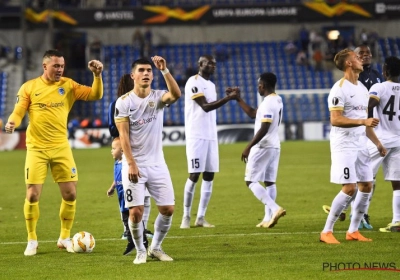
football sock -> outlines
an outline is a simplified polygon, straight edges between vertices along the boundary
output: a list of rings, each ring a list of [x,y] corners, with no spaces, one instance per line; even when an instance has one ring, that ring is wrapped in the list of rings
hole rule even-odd
[[[130,233],[129,222],[129,211],[124,211],[120,213],[122,214],[121,215],[124,227],[124,234],[127,236],[128,240],[128,241],[132,242],[131,231]]]
[[[272,184],[274,185],[268,186],[267,185],[266,190],[269,196],[275,201],[276,201],[277,193],[276,184]],[[265,205],[265,215],[263,221],[269,221],[271,218],[273,213],[269,207],[270,206]]]
[[[76,211],[76,200],[72,201],[66,201],[62,198],[59,215],[61,223],[61,228],[60,237],[61,239],[65,239],[70,237],[70,232],[73,225],[75,213]]]
[[[350,206],[351,206],[351,215],[350,213],[351,217],[353,215],[354,205],[354,201],[358,191],[358,188],[356,188],[356,190],[352,197],[351,201],[348,203],[343,211],[347,211]]]
[[[354,199],[356,198],[358,190],[358,188],[356,188],[356,190],[353,195],[352,198],[343,210],[345,213],[347,210],[347,208],[348,210],[351,205],[351,212],[353,212],[354,206]],[[353,215],[353,213],[350,214]]]
[[[322,232],[326,233],[330,231],[333,231],[333,227],[336,221],[338,220],[339,216],[343,210],[353,197],[346,194],[342,191],[340,191],[333,200],[331,204],[331,208],[327,218],[326,223]]]
[[[365,214],[368,214],[369,205],[370,205],[372,198],[373,195],[375,191],[375,185],[376,181],[374,178],[372,189],[369,195],[369,200],[368,198],[369,202],[368,205],[365,211]]]
[[[151,206],[150,196],[145,196],[144,201],[144,210],[142,218],[142,220],[144,224],[145,229],[147,229],[147,226],[150,214]]]
[[[393,214],[393,218],[392,223],[399,222],[400,220],[400,190],[397,190],[393,191],[393,198],[392,202]]]
[[[184,216],[185,217],[190,217],[191,209],[194,195],[196,183],[195,183],[189,179],[188,178],[185,184],[184,193]]]
[[[39,202],[30,202],[26,199],[25,198],[24,209],[24,214],[26,222],[26,227],[28,235],[28,241],[31,240],[37,240],[36,229],[37,222],[39,218]]]
[[[151,245],[152,250],[153,249],[159,249],[172,224],[172,216],[166,216],[159,213],[155,221],[154,228],[154,233]]]
[[[358,228],[362,218],[368,206],[370,193],[362,192],[359,189],[354,200],[354,207],[352,213],[352,218],[350,222],[349,230],[347,230],[351,233],[358,231]]]
[[[204,217],[211,197],[213,184],[213,181],[208,181],[202,180],[201,189],[201,193],[199,207],[197,215],[197,217]]]
[[[138,251],[145,251],[146,249],[143,243],[143,224],[141,220],[139,223],[134,223],[130,218],[128,222],[132,237],[134,243],[137,250]]]
[[[279,207],[271,197],[269,196],[267,191],[260,183],[256,182],[252,182],[249,186],[249,188],[253,193],[256,197],[258,199],[264,204],[268,206],[270,208],[273,213],[279,209]]]

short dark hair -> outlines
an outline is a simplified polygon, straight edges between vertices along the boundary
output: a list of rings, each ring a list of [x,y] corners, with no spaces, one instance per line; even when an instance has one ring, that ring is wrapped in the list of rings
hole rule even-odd
[[[198,64],[200,65],[202,61],[203,62],[205,60],[211,60],[215,59],[214,56],[213,56],[209,54],[203,54],[205,55],[201,55],[198,60]]]
[[[145,64],[146,65],[151,65],[152,67],[152,63],[149,59],[145,58],[140,58],[136,60],[132,63],[131,68],[133,71],[137,65],[141,65]]]
[[[262,83],[263,83],[265,88],[269,88],[274,89],[276,85],[277,79],[276,75],[275,74],[270,72],[265,72],[267,73],[262,73],[259,78]]]
[[[345,71],[345,64],[346,60],[348,57],[350,52],[352,52],[354,51],[348,48],[347,48],[340,51],[336,54],[334,58],[334,62],[337,68],[342,71]]]
[[[118,98],[119,97],[132,90],[134,86],[134,82],[130,75],[131,74],[124,74],[121,78],[119,82],[117,93]]]
[[[59,51],[56,49],[50,49],[52,50],[48,50],[44,53],[43,58],[50,58],[54,56],[59,57],[63,57],[63,53]]]
[[[361,44],[357,46],[355,50],[359,48],[366,48],[370,49],[370,48],[368,44]]]
[[[400,60],[398,57],[394,56],[391,56],[386,58],[384,63],[386,66],[386,70],[388,73],[390,77],[395,77],[400,76]]]

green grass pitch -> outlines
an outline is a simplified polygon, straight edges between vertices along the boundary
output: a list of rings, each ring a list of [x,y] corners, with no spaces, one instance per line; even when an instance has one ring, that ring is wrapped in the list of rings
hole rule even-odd
[[[26,244],[26,232],[23,214],[23,206],[25,191],[23,175],[25,151],[0,152],[1,173],[0,218],[0,279],[200,279],[361,279],[365,277],[372,279],[399,279],[400,271],[378,270],[364,270],[334,271],[336,265],[340,268],[377,267],[389,266],[400,270],[399,233],[380,233],[379,229],[392,220],[392,192],[390,183],[384,181],[380,172],[377,179],[377,187],[369,212],[374,230],[363,230],[364,234],[375,241],[366,243],[345,241],[345,234],[350,221],[337,222],[335,228],[336,236],[342,243],[338,245],[328,245],[319,242],[319,233],[324,226],[326,215],[322,210],[322,204],[330,204],[340,187],[329,182],[330,155],[328,142],[283,142],[277,183],[278,193],[277,202],[287,210],[286,214],[273,229],[262,229],[254,227],[263,217],[263,206],[246,187],[243,180],[245,164],[240,161],[242,151],[246,144],[242,143],[220,146],[220,171],[215,177],[213,193],[206,217],[216,228],[194,228],[183,230],[179,228],[182,216],[183,190],[187,175],[185,147],[165,147],[164,151],[175,188],[176,208],[171,229],[163,244],[163,249],[175,260],[170,264],[148,259],[147,264],[137,266],[132,264],[135,255],[121,256],[127,242],[119,239],[122,229],[116,196],[108,199],[106,192],[113,179],[113,161],[109,148],[90,150],[73,150],[79,172],[77,211],[72,233],[84,230],[93,234],[96,240],[96,247],[92,254],[71,254],[58,250],[56,243],[59,233],[59,222],[58,213],[61,200],[58,187],[52,180],[50,173],[44,187],[40,203],[40,217],[37,230],[39,241],[38,255],[26,258],[23,254]],[[198,205],[200,187],[199,183],[196,188],[192,217],[193,223]],[[152,231],[157,212],[153,201],[149,227]]]

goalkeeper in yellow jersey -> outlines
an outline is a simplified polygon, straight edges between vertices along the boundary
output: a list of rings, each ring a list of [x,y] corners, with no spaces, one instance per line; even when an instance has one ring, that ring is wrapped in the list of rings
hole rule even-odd
[[[63,54],[57,50],[49,50],[44,53],[42,62],[43,72],[41,76],[26,82],[19,89],[14,110],[8,119],[5,129],[6,133],[13,133],[14,129],[18,127],[27,112],[29,116],[29,123],[26,133],[26,143],[27,149],[25,167],[26,198],[24,205],[24,213],[28,235],[28,243],[24,255],[31,256],[36,254],[38,245],[36,227],[39,217],[39,201],[48,168],[50,168],[54,180],[59,186],[62,198],[59,216],[61,221],[61,230],[57,245],[60,249],[65,249],[69,252],[73,252],[70,234],[74,219],[76,208],[76,189],[78,178],[78,173],[70,146],[67,137],[67,123],[68,115],[73,105],[76,100],[91,101],[102,99],[103,93],[103,84],[101,76],[103,65],[100,61],[95,60],[89,61],[88,68],[93,74],[93,83],[91,87],[81,85],[69,78],[63,77],[65,65]]]

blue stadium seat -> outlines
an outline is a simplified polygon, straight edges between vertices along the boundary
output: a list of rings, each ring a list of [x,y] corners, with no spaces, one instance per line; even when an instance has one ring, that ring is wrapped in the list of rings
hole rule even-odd
[[[329,88],[334,84],[332,71],[315,72],[305,67],[298,66],[293,63],[294,59],[283,51],[287,41],[274,41],[272,42],[250,42],[246,43],[238,42],[224,42],[231,55],[230,59],[224,62],[218,62],[216,70],[211,79],[215,82],[219,97],[223,97],[226,86],[239,86],[246,101],[254,107],[257,107],[257,79],[260,74],[267,71],[276,73],[278,80],[277,89],[282,90],[316,88]],[[76,106],[76,111],[83,117],[95,117],[91,114],[98,114],[107,115],[108,105],[115,97],[120,77],[124,74],[130,72],[130,64],[137,56],[136,52],[131,45],[116,44],[103,46],[104,54],[108,59],[105,60],[105,69],[103,73],[104,91],[104,99],[97,105],[89,106],[84,104]],[[170,64],[182,64],[184,69],[191,67],[197,67],[197,60],[200,55],[213,52],[215,44],[209,43],[197,43],[193,44],[173,44],[156,47],[158,53],[166,58]],[[326,117],[325,103],[316,103],[322,97],[308,96],[303,97],[287,95],[283,97],[287,110],[283,118],[291,121],[314,120]],[[253,123],[251,119],[239,109],[235,102],[230,102],[218,110],[218,123]],[[182,98],[165,111],[165,121],[172,120],[175,124],[184,125],[184,99]],[[92,77],[90,72],[84,70],[76,73],[76,77],[70,76],[83,84],[91,85]],[[165,81],[158,70],[154,74],[153,88],[166,89]],[[388,47],[392,53],[398,51],[399,38],[386,40],[387,46],[383,44],[385,52]],[[313,110],[304,110],[305,101],[309,102],[308,106]]]

